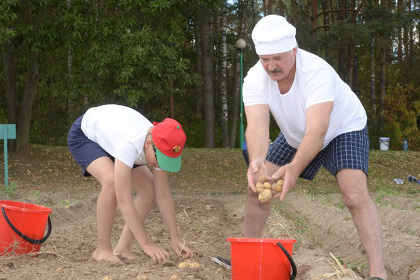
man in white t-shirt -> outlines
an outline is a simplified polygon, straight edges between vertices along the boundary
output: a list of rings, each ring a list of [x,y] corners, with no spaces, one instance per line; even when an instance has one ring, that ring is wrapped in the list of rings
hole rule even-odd
[[[365,110],[357,97],[347,85],[340,78],[331,66],[319,57],[298,48],[295,36],[295,28],[281,16],[270,15],[261,19],[256,25],[252,33],[256,51],[260,59],[249,71],[244,81],[243,96],[247,121],[247,127],[245,135],[250,164],[247,174],[249,187],[245,223],[245,237],[261,237],[267,219],[271,210],[270,203],[264,204],[259,202],[255,185],[262,174],[274,182],[280,179],[284,180],[283,190],[273,196],[283,200],[288,192],[295,186],[298,177],[312,180],[322,164],[336,178],[345,204],[350,211],[362,244],[367,254],[371,279],[387,279],[383,256],[383,245],[381,221],[375,206],[368,193],[367,183],[369,143],[366,125],[367,121]],[[270,112],[281,130],[276,140],[269,145],[269,132]]]
[[[132,260],[138,256],[130,251],[131,242],[136,239],[143,251],[153,259],[154,263],[161,263],[169,259],[169,253],[149,240],[143,227],[143,223],[155,202],[158,207],[170,234],[172,247],[176,254],[188,258],[193,258],[193,253],[180,239],[177,229],[173,199],[168,184],[167,171],[176,172],[181,169],[181,156],[186,140],[186,136],[181,125],[175,120],[168,118],[160,123],[152,123],[138,112],[128,107],[117,105],[105,105],[91,108],[74,122],[69,132],[67,141],[71,153],[82,169],[84,176],[93,176],[103,186],[97,202],[97,220],[98,236],[97,247],[91,257],[96,261],[102,261],[121,262],[119,256]],[[112,250],[111,239],[112,228],[117,204],[126,224],[116,247]],[[136,196],[132,199],[132,190],[136,190]],[[153,169],[153,174],[146,166],[147,164]]]

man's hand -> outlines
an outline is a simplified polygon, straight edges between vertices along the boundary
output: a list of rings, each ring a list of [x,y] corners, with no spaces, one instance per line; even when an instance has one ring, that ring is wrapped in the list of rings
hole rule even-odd
[[[270,181],[270,178],[267,171],[267,168],[264,162],[260,160],[257,159],[252,161],[251,160],[248,170],[247,174],[248,184],[251,189],[255,192],[256,192],[256,188],[255,186],[260,176],[265,176],[266,180],[266,181]]]
[[[272,180],[276,181],[280,179],[284,179],[283,188],[280,194],[279,192],[272,197],[275,198],[280,197],[281,202],[282,201],[288,192],[290,190],[294,187],[299,176],[300,172],[296,167],[294,167],[292,163],[285,165],[278,169],[279,170],[272,175]]]

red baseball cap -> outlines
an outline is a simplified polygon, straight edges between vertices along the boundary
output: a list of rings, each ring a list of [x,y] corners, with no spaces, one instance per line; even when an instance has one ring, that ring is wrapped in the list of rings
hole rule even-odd
[[[176,120],[170,118],[166,118],[163,122],[158,123],[157,121],[153,123],[154,126],[151,133],[153,142],[156,148],[156,155],[158,164],[160,168],[166,171],[175,172],[179,171],[181,167],[181,154],[183,150],[186,140],[186,136],[182,127]]]

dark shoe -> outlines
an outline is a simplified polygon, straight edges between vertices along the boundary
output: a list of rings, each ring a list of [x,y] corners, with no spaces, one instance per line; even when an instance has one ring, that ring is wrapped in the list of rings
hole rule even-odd
[[[219,256],[215,256],[211,257],[211,260],[216,263],[230,270],[231,268],[231,261],[230,259],[226,259]]]
[[[408,175],[408,181],[411,182],[417,182],[417,178],[411,175]]]

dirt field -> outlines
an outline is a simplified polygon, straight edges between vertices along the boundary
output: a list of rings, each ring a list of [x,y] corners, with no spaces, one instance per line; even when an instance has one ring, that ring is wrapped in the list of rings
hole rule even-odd
[[[140,257],[134,261],[125,260],[123,265],[93,262],[90,258],[96,244],[96,201],[100,189],[95,180],[82,178],[79,170],[65,148],[37,147],[26,156],[9,154],[9,180],[14,182],[8,193],[0,191],[0,200],[16,200],[38,204],[52,208],[52,234],[42,246],[38,257],[22,256],[0,256],[0,280],[45,279],[113,279],[231,279],[231,272],[209,260],[212,255],[230,256],[230,243],[225,240],[229,237],[242,237],[243,227],[246,183],[243,178],[245,167],[237,168],[238,175],[228,175],[232,163],[228,160],[241,161],[239,150],[226,150],[227,158],[216,160],[207,152],[207,159],[187,151],[183,161],[190,162],[180,174],[171,177],[179,230],[182,237],[195,254],[194,261],[201,265],[197,268],[177,268],[181,260],[171,252],[167,231],[156,208],[151,212],[145,226],[150,239],[163,247],[171,253],[171,260],[163,265],[154,265],[134,242],[132,248]],[[301,187],[289,194],[283,203],[276,203],[263,237],[296,239],[293,256],[298,272],[298,279],[367,279],[366,256],[362,250],[350,216],[337,193],[311,194],[307,187]],[[420,185],[411,185],[410,194],[376,193],[372,195],[378,207],[383,222],[386,263],[390,279],[403,280],[420,280]],[[121,215],[117,213],[112,240],[115,245],[124,224]],[[191,178],[194,168],[204,174],[202,178]],[[214,179],[205,172],[217,173]],[[228,192],[222,190],[229,187]]]

